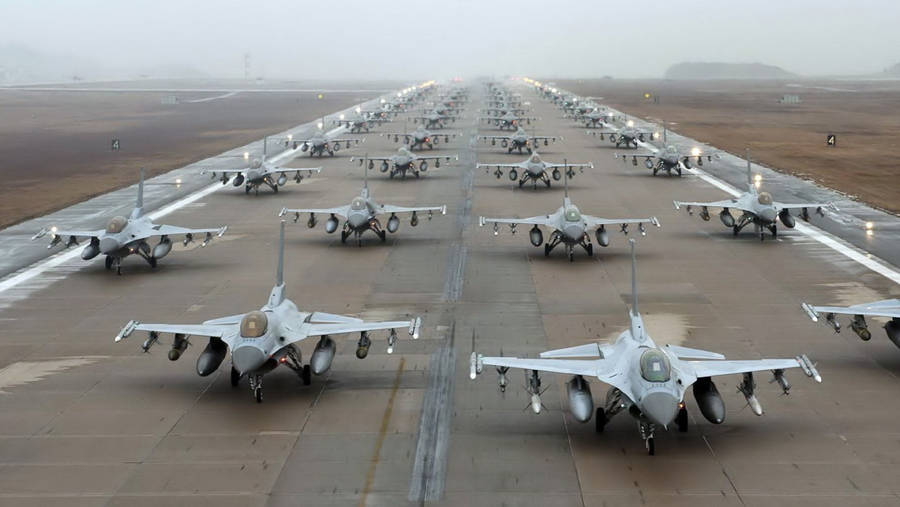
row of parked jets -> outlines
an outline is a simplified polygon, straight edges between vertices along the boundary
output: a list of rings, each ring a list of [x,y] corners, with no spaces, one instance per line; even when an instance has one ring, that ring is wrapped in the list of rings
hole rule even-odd
[[[486,357],[473,349],[469,374],[474,380],[487,364],[497,369],[501,391],[507,388],[509,368],[524,369],[531,410],[541,413],[542,371],[572,376],[567,386],[570,413],[581,423],[593,417],[599,433],[613,416],[623,411],[634,417],[649,454],[655,454],[655,432],[673,425],[686,432],[688,420],[684,396],[690,386],[701,414],[714,425],[725,421],[724,403],[711,377],[735,373],[744,376],[738,388],[755,414],[764,413],[757,399],[754,373],[769,371],[785,394],[791,387],[783,372],[795,367],[818,382],[822,380],[814,364],[803,354],[787,359],[727,360],[719,353],[673,345],[657,346],[645,329],[639,312],[634,239],[630,240],[632,255],[632,304],[628,313],[629,327],[612,343],[595,343],[540,353],[540,358]],[[168,358],[176,361],[186,349],[190,335],[210,337],[197,362],[197,373],[203,377],[216,371],[230,351],[232,385],[246,377],[256,401],[262,401],[262,377],[282,363],[297,373],[304,384],[329,370],[337,348],[331,335],[360,332],[356,355],[365,358],[371,345],[370,331],[388,330],[387,351],[391,354],[400,328],[416,339],[422,326],[421,318],[383,322],[369,322],[343,315],[302,311],[286,297],[283,272],[285,220],[281,221],[276,283],[260,310],[206,321],[199,325],[128,323],[115,338],[117,342],[140,330],[149,333],[142,347],[147,352],[165,333],[174,335]],[[332,120],[337,129],[325,132],[323,119],[314,135],[301,139],[281,138],[289,156],[319,156],[357,145],[365,139],[341,137],[342,132],[365,133],[407,111],[417,128],[412,131],[380,133],[402,145],[394,156],[350,158],[364,166],[364,188],[345,205],[328,208],[282,208],[278,216],[293,216],[296,223],[304,213],[311,229],[323,215],[327,234],[341,230],[342,243],[352,236],[360,246],[362,234],[371,230],[382,240],[399,229],[399,214],[410,214],[410,225],[417,226],[420,214],[446,214],[446,205],[404,207],[377,203],[368,191],[368,172],[377,167],[391,177],[421,176],[429,167],[458,160],[458,155],[422,155],[415,152],[448,143],[460,134],[444,128],[461,117],[470,90],[460,86],[440,87],[430,83],[381,99],[381,107]],[[527,218],[479,218],[479,225],[492,224],[496,235],[502,223],[515,232],[517,224],[530,225],[529,238],[534,247],[543,245],[546,256],[557,246],[564,245],[571,261],[577,245],[593,256],[590,230],[601,247],[609,244],[608,228],[616,226],[625,234],[632,223],[645,235],[645,224],[660,226],[657,217],[608,219],[582,214],[568,197],[567,180],[593,167],[593,163],[545,162],[537,150],[563,138],[528,134],[524,126],[541,120],[529,114],[524,97],[499,83],[485,83],[481,123],[510,133],[477,135],[477,139],[493,147],[500,145],[508,154],[528,152],[528,158],[522,162],[476,164],[501,179],[505,174],[520,187],[530,182],[533,189],[563,180],[563,205],[553,213]],[[678,175],[717,156],[666,144],[666,129],[661,149],[646,141],[658,140],[657,131],[584,98],[534,81],[530,90],[560,106],[566,116],[584,124],[590,134],[609,139],[615,146],[649,150],[619,156],[636,164],[642,157],[648,170]],[[136,207],[129,217],[113,217],[103,231],[74,231],[51,228],[40,231],[34,238],[50,235],[51,245],[77,246],[79,237],[89,239],[81,255],[86,261],[104,253],[107,267],[121,272],[121,259],[135,253],[152,265],[171,251],[171,236],[182,236],[186,244],[203,234],[203,246],[228,228],[191,229],[154,224],[143,214],[143,172]],[[808,209],[835,208],[829,203],[778,203],[766,192],[760,192],[748,158],[748,191],[735,199],[710,202],[675,201],[675,208],[699,209],[701,218],[709,220],[709,208],[721,208],[720,220],[736,234],[752,223],[762,239],[766,229],[775,237],[777,221],[790,228],[796,224],[790,210],[799,209],[801,219],[809,219]],[[250,192],[265,184],[277,193],[278,187],[320,172],[322,168],[287,168],[266,160],[268,139],[264,141],[263,155],[245,167],[208,169],[203,171]],[[864,339],[870,339],[864,316],[892,317],[886,328],[890,339],[900,345],[900,307],[896,299],[846,308],[802,305],[814,321],[821,315],[839,332],[835,314],[853,314],[852,329]],[[610,386],[605,402],[595,408],[588,380],[594,378]],[[320,338],[308,363],[304,365],[297,343],[315,335]],[[427,101],[431,107],[413,110],[414,104]],[[541,227],[551,230],[546,243]],[[154,236],[160,239],[154,247],[147,241]]]

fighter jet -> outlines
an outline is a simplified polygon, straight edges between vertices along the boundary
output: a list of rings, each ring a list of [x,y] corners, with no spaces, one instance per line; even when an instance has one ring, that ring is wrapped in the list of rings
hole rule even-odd
[[[657,429],[666,429],[674,423],[681,433],[688,430],[688,416],[684,398],[688,387],[693,386],[693,394],[701,414],[712,424],[721,424],[725,418],[725,405],[711,377],[722,375],[743,374],[743,379],[738,388],[755,414],[762,415],[763,410],[756,396],[755,372],[772,371],[776,383],[786,395],[791,387],[783,371],[790,368],[799,368],[818,383],[822,380],[814,365],[805,354],[789,359],[725,360],[724,356],[714,352],[673,345],[658,346],[646,331],[639,312],[635,272],[634,240],[630,240],[632,251],[632,304],[629,314],[630,326],[612,343],[593,343],[543,352],[536,358],[486,357],[473,351],[470,360],[470,378],[475,379],[485,366],[497,366],[501,391],[508,383],[506,376],[509,368],[525,369],[526,391],[531,399],[529,405],[537,415],[544,408],[540,397],[547,388],[542,388],[540,372],[549,372],[573,376],[567,384],[569,409],[574,419],[583,423],[589,421],[594,412],[594,405],[588,379],[595,378],[610,386],[605,403],[596,409],[595,426],[597,432],[602,432],[611,418],[622,411],[635,418],[649,455],[655,455],[654,437]]]
[[[582,172],[585,167],[593,168],[592,162],[571,164],[566,162],[562,164],[549,163],[542,160],[535,148],[529,158],[522,162],[513,164],[493,163],[477,164],[476,168],[486,168],[486,172],[490,172],[491,167],[495,168],[493,174],[499,179],[503,176],[503,168],[509,169],[509,180],[514,181],[518,180],[520,189],[529,179],[533,184],[533,188],[536,188],[538,181],[543,181],[549,189],[551,185],[550,176],[558,182],[564,174],[558,169],[563,168],[567,177],[572,178],[575,174],[574,168],[578,168]],[[522,170],[522,179],[518,177],[518,170]]]
[[[160,333],[170,333],[175,336],[167,358],[173,361],[178,360],[190,344],[188,340],[190,336],[209,336],[209,342],[198,357],[196,368],[198,375],[205,377],[217,370],[230,350],[231,354],[231,385],[237,387],[243,377],[248,377],[250,389],[257,402],[262,402],[262,377],[282,364],[294,371],[306,386],[311,383],[311,374],[321,375],[328,371],[336,352],[336,345],[331,335],[360,332],[356,355],[360,360],[367,356],[371,343],[368,332],[378,330],[390,330],[387,352],[391,354],[397,337],[396,329],[407,329],[413,339],[418,339],[421,322],[419,316],[410,321],[368,322],[353,317],[319,312],[300,311],[294,303],[285,296],[285,284],[283,275],[284,253],[284,221],[281,221],[276,283],[271,290],[267,303],[258,310],[206,321],[201,324],[148,324],[133,320],[128,322],[115,338],[116,343],[128,337],[135,331],[146,331],[150,335],[141,347],[146,352],[158,342]],[[320,337],[308,364],[303,365],[301,352],[297,344],[314,335]]]
[[[359,106],[355,110],[355,116],[347,119],[344,114],[341,114],[338,119],[331,121],[335,125],[346,127],[352,133],[367,133],[373,128],[383,123],[390,121],[385,111],[363,111]]]
[[[486,135],[480,135],[476,137],[483,142],[490,142],[491,146],[495,146],[499,140],[501,147],[506,148],[509,155],[515,149],[521,154],[524,148],[530,155],[542,140],[545,147],[548,146],[549,142],[556,142],[557,139],[562,139],[562,137],[550,136],[542,136],[528,135],[526,131],[520,126],[514,134],[500,136]]]
[[[300,183],[305,173],[308,178],[313,172],[318,174],[322,167],[308,168],[292,168],[276,166],[266,161],[268,138],[265,138],[262,157],[252,161],[248,167],[235,169],[207,169],[201,170],[200,174],[210,173],[213,180],[218,176],[224,186],[233,175],[232,183],[235,188],[244,184],[246,195],[253,189],[258,196],[260,186],[264,184],[268,186],[277,194],[278,187],[286,184],[289,173],[293,173],[295,182]],[[245,152],[245,157],[249,159],[249,154]]]
[[[666,131],[664,129],[663,140],[664,149],[650,149],[654,151],[647,153],[623,154],[615,154],[616,158],[622,157],[624,164],[631,157],[633,165],[637,167],[637,158],[644,158],[644,164],[647,169],[652,169],[654,177],[661,171],[666,171],[669,176],[674,170],[678,176],[682,176],[682,168],[691,169],[691,160],[696,160],[697,166],[702,166],[704,156],[709,163],[714,156],[720,158],[717,152],[704,154],[698,147],[692,147],[689,153],[685,153],[679,146],[668,144]]]
[[[446,206],[418,207],[406,207],[378,204],[369,194],[366,175],[361,193],[352,200],[349,205],[323,209],[305,208],[283,208],[279,213],[280,217],[293,212],[295,224],[299,219],[301,213],[310,213],[307,225],[311,229],[317,224],[316,214],[329,214],[325,227],[327,233],[334,233],[339,225],[339,218],[345,221],[341,233],[341,242],[344,243],[351,234],[355,236],[357,245],[361,247],[361,237],[364,232],[370,230],[378,236],[382,242],[386,241],[386,232],[394,233],[398,230],[400,222],[397,213],[411,213],[410,225],[414,227],[418,225],[418,213],[427,213],[428,221],[432,219],[434,211],[446,215]],[[386,224],[384,229],[378,217],[385,214],[390,214]]]
[[[324,122],[321,122],[317,124],[318,130],[310,139],[298,140],[289,139],[295,147],[299,146],[302,152],[309,152],[310,157],[317,156],[323,156],[326,152],[331,156],[341,149],[341,144],[344,144],[346,148],[350,148],[351,144],[356,145],[365,139],[337,138],[330,132],[325,132],[323,129]]]
[[[502,115],[489,115],[480,117],[480,120],[494,125],[501,130],[509,129],[512,130],[516,129],[524,122],[529,125],[534,121],[538,120],[538,118],[534,117],[519,116],[511,112],[508,112]]]
[[[440,168],[441,160],[448,162],[452,160],[458,160],[458,155],[434,156],[428,156],[413,154],[408,147],[404,145],[399,148],[396,154],[386,157],[375,157],[351,158],[351,161],[358,159],[361,166],[367,160],[367,169],[373,169],[376,161],[381,161],[380,168],[381,172],[389,172],[389,176],[392,180],[396,174],[405,179],[408,171],[413,173],[417,179],[420,177],[420,173],[428,170],[428,161],[434,161],[435,168]]]
[[[412,116],[414,123],[421,123],[428,129],[441,129],[446,128],[447,123],[455,122],[460,117],[452,115],[442,115],[435,112],[431,112],[420,116]]]
[[[211,240],[214,234],[219,238],[226,232],[227,226],[215,228],[194,229],[168,225],[154,224],[149,217],[144,214],[143,201],[144,169],[141,168],[136,204],[129,217],[115,216],[108,221],[105,229],[89,231],[69,230],[62,230],[55,226],[42,229],[31,238],[35,240],[50,234],[51,240],[48,249],[61,244],[64,237],[68,238],[65,243],[66,248],[79,244],[77,238],[90,238],[90,243],[86,245],[81,254],[82,259],[89,260],[101,254],[105,255],[105,266],[107,270],[115,268],[117,273],[121,276],[121,263],[124,258],[133,254],[139,255],[153,268],[157,267],[158,260],[164,257],[171,251],[172,243],[170,236],[184,236],[183,245],[186,246],[193,241],[195,235],[206,235],[200,246],[205,247]],[[159,243],[151,247],[147,240],[154,237],[159,237]]]
[[[398,142],[402,139],[410,151],[427,146],[429,149],[433,149],[435,144],[438,144],[442,137],[444,143],[449,143],[450,139],[456,136],[457,132],[432,132],[421,125],[412,132],[390,132],[380,134],[391,139],[392,137],[394,142]]]
[[[592,128],[600,129],[605,128],[605,126],[615,120],[615,114],[608,111],[602,111],[598,108],[594,108],[584,113],[576,113],[570,116],[577,121],[584,123],[585,128]]]
[[[588,256],[593,256],[593,247],[588,230],[595,228],[595,236],[598,244],[605,248],[610,244],[606,226],[620,225],[620,231],[624,234],[628,233],[628,224],[637,223],[641,234],[646,236],[645,222],[660,227],[657,217],[642,218],[608,219],[581,214],[580,210],[571,201],[568,195],[568,187],[566,183],[563,205],[551,214],[526,218],[493,218],[479,217],[479,227],[492,222],[494,235],[499,235],[499,224],[509,224],[511,233],[515,235],[517,224],[526,224],[532,226],[529,232],[529,238],[532,245],[536,247],[544,246],[544,253],[547,257],[557,245],[564,244],[569,261],[574,261],[574,248],[579,245],[587,252]],[[544,238],[540,225],[552,230],[549,242],[543,243]]]
[[[633,147],[637,149],[639,141],[644,142],[647,138],[654,139],[658,138],[658,134],[651,129],[635,127],[634,120],[628,120],[625,126],[620,128],[611,127],[607,128],[587,131],[592,135],[599,136],[602,141],[605,135],[608,136],[610,142],[615,144],[617,148],[623,145],[627,148]]]
[[[815,208],[818,215],[824,216],[823,206],[837,210],[833,203],[806,203],[790,204],[775,202],[769,192],[757,192],[757,185],[760,181],[754,182],[751,165],[749,149],[747,155],[747,167],[748,191],[736,198],[711,202],[695,202],[673,201],[676,210],[682,206],[686,206],[687,212],[692,215],[692,207],[697,206],[701,207],[700,217],[705,221],[710,220],[709,207],[723,208],[719,215],[721,221],[727,227],[732,227],[734,237],[746,226],[752,223],[756,232],[763,242],[765,229],[769,230],[773,238],[777,237],[777,221],[780,220],[783,225],[792,229],[796,223],[790,209],[801,209],[801,218],[805,221],[809,220],[808,208]],[[730,209],[740,210],[742,214],[737,219],[730,213]]]
[[[887,336],[896,346],[900,347],[900,299],[889,299],[854,305],[847,307],[823,306],[814,306],[804,302],[801,306],[813,322],[817,322],[821,314],[825,313],[825,322],[838,334],[841,329],[841,325],[836,319],[835,315],[851,315],[850,327],[862,340],[867,341],[871,339],[871,333],[865,320],[865,316],[887,318],[891,319],[884,326]]]

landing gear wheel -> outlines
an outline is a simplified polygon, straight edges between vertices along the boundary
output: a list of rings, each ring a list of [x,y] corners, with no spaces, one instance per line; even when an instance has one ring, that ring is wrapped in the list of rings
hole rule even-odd
[[[308,386],[311,384],[311,369],[309,364],[302,366],[301,374],[301,378],[303,385]]]
[[[382,230],[378,232],[379,237],[382,243],[386,242],[386,232]]]
[[[593,244],[588,244],[586,249],[589,257],[593,257]]]
[[[676,168],[677,175],[680,177],[682,176],[682,170],[679,166],[678,168]]]
[[[568,253],[568,257],[570,261],[570,262],[574,262],[574,250],[573,248],[569,248]]]
[[[241,376],[239,372],[238,372],[232,365],[230,378],[232,387],[237,387],[239,384]]]
[[[245,186],[245,194],[249,194],[250,190],[250,186]]]
[[[157,267],[157,259],[154,257],[150,257],[148,260],[148,262],[152,269]]]
[[[262,392],[262,388],[257,386],[254,390],[254,397],[257,402],[257,403],[261,403],[263,401]]]
[[[777,226],[773,224],[770,228],[770,231],[772,235],[773,239],[776,238],[777,238]]]
[[[595,429],[598,434],[604,432],[605,426],[608,421],[604,410],[601,406],[596,409],[595,424]]]
[[[654,438],[652,437],[647,439],[646,444],[648,455],[653,456],[655,455],[655,449]]]
[[[549,244],[545,244],[544,247],[544,251],[545,257],[549,257],[549,256],[551,249],[550,245]]]
[[[275,185],[271,188],[273,188],[273,192],[277,194],[278,192],[278,187],[279,186]]]
[[[738,226],[734,225],[736,226],[733,226],[733,236],[737,236],[740,230]]]
[[[349,232],[347,231],[341,231],[341,243],[344,244],[346,243],[346,240],[349,235]]]
[[[545,180],[546,187],[549,188],[551,187],[551,182],[549,178]]]
[[[521,188],[523,186],[525,182],[525,178],[522,178],[524,179],[519,180],[519,188]]]
[[[678,431],[683,433],[688,431],[688,416],[686,408],[682,407],[678,412],[675,421],[677,425]]]
[[[113,263],[113,258],[110,256],[106,256],[105,261],[105,269],[109,271],[112,267]]]
[[[658,167],[654,167],[653,170],[653,176],[657,176],[659,169]]]
[[[395,174],[392,170],[389,175],[389,178],[392,179],[393,179]]]

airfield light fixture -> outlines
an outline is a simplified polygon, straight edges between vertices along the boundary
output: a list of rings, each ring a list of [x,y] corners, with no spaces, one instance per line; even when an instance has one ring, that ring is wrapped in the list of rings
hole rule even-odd
[[[865,223],[865,227],[866,235],[871,237],[874,233],[874,223],[870,221],[869,221]]]

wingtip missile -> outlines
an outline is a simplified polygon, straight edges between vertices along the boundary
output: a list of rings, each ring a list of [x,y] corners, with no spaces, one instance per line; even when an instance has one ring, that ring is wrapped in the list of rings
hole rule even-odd
[[[139,322],[134,320],[130,320],[120,331],[115,338],[115,342],[118,342],[130,336],[139,324]]]
[[[409,335],[415,340],[419,338],[422,321],[421,317],[416,317],[410,322],[409,331]]]
[[[801,306],[806,313],[813,322],[818,322],[819,317],[819,313],[815,309],[814,307],[805,302],[801,302]]]
[[[814,380],[818,383],[822,382],[821,376],[817,370],[815,365],[805,353],[795,358],[798,362],[799,366],[806,375]]]

